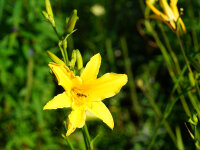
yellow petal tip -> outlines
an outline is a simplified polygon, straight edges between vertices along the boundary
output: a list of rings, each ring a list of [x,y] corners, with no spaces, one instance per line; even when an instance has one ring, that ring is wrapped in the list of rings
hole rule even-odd
[[[123,74],[123,79],[124,77],[125,85],[128,81],[128,76],[125,74]]]
[[[112,131],[114,127],[114,121],[113,120],[109,122],[106,123],[107,122],[103,122],[105,123],[107,124],[107,125]]]
[[[111,126],[109,126],[112,131],[114,127],[114,122]]]
[[[43,110],[47,110],[48,108],[46,104],[43,108]]]
[[[71,134],[67,132],[66,135],[67,136],[69,136]]]
[[[47,65],[51,68],[52,68],[55,64],[51,62]]]

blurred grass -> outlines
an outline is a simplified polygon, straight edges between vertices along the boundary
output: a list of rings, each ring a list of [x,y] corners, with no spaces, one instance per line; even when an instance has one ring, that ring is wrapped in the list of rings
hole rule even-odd
[[[100,1],[96,0],[83,0],[65,1],[53,0],[52,4],[56,23],[59,33],[63,33],[65,17],[69,16],[73,9],[78,9],[79,20],[76,27],[78,29],[70,40],[71,45],[70,50],[77,48],[82,52],[85,64],[93,54],[100,52],[102,56],[102,63],[100,75],[106,72],[128,73],[130,84],[123,88],[122,92],[109,100],[104,101],[111,111],[115,121],[115,129],[112,131],[99,120],[93,121],[88,121],[88,127],[92,137],[99,136],[94,143],[95,149],[124,150],[122,149],[140,150],[147,149],[153,138],[155,131],[159,127],[155,141],[152,146],[155,150],[160,149],[165,150],[178,148],[187,150],[195,148],[194,144],[184,124],[188,119],[179,100],[174,104],[171,100],[184,95],[189,108],[192,113],[197,113],[190,101],[192,96],[197,104],[193,104],[199,106],[199,97],[196,91],[190,91],[188,76],[188,72],[183,71],[183,78],[179,78],[176,73],[174,83],[179,83],[182,89],[181,93],[175,92],[171,93],[174,86],[173,81],[170,77],[165,59],[159,49],[152,36],[145,27],[141,24],[141,31],[137,28],[138,24],[144,20],[143,12],[139,6],[139,1],[123,0],[118,1],[112,0],[104,0]],[[62,122],[67,119],[68,110],[42,111],[44,104],[63,89],[57,86],[54,78],[49,72],[48,63],[50,60],[46,54],[46,50],[50,50],[62,57],[57,47],[57,39],[51,27],[44,19],[41,13],[45,8],[44,1],[36,0],[0,0],[0,114],[0,149],[4,150],[39,149],[70,149],[66,141],[60,136],[65,130]],[[199,73],[198,67],[199,63],[199,45],[200,21],[199,17],[200,1],[180,0],[178,5],[184,8],[184,14],[182,17],[187,27],[188,33],[182,37],[188,58],[194,61],[194,66],[195,74]],[[166,50],[171,50],[163,36],[163,32],[166,33],[173,52],[175,53],[180,63],[180,69],[184,68],[185,64],[176,36],[170,31],[166,25],[162,25],[162,32],[158,23],[150,19],[151,26],[157,33]],[[169,103],[173,103],[173,107],[167,117],[167,122],[170,126],[177,139],[177,148],[170,138],[165,127],[160,124],[164,111]],[[82,133],[78,130],[68,138],[76,149],[84,149]],[[91,7],[96,4],[101,4],[105,9],[105,14],[101,16],[95,16],[91,11]],[[136,94],[140,111],[140,115],[137,114],[133,100]],[[155,111],[154,110],[149,99],[149,97],[159,110]],[[141,85],[135,84],[139,81],[143,81]],[[170,67],[175,71],[173,62]],[[129,74],[134,74],[134,78],[130,80],[132,75]],[[145,93],[141,88],[145,88]],[[141,0],[142,5],[145,2]]]

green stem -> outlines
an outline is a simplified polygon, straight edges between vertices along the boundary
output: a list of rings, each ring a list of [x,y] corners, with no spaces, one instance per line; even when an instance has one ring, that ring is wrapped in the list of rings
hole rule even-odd
[[[141,115],[141,106],[139,105],[136,91],[134,78],[131,65],[131,61],[129,57],[127,45],[126,40],[123,36],[120,40],[121,41],[121,45],[124,57],[125,68],[126,72],[128,75],[129,79],[128,83],[130,91],[132,103],[133,108],[132,109],[134,112],[135,110],[136,115],[139,116]]]
[[[167,68],[171,77],[173,82],[176,83],[177,80],[175,74],[174,74],[171,60],[168,54],[166,49],[160,40],[157,34],[154,30],[149,22],[150,21],[145,21],[145,23],[147,30],[151,33],[154,38],[160,49],[162,54],[167,66]],[[181,102],[186,113],[189,117],[191,117],[191,113],[188,106],[186,101],[183,95],[182,97],[181,95],[180,100],[181,98]],[[182,92],[180,87],[178,84],[177,90],[179,94]]]
[[[175,53],[173,51],[170,44],[167,36],[166,35],[166,34],[163,29],[162,25],[160,23],[158,24],[160,28],[164,38],[165,42],[170,53],[175,64],[175,66],[177,70],[178,74],[182,73],[181,72],[179,63]],[[191,92],[188,92],[188,95],[191,102],[195,110],[196,110],[199,117],[200,119],[200,110],[197,104],[198,101],[196,101],[196,98],[194,98]],[[200,97],[200,92],[198,82],[196,82],[196,88],[199,95]],[[180,86],[178,90],[181,92],[180,88]]]
[[[175,53],[174,52],[171,46],[168,38],[165,32],[161,23],[158,23],[158,25],[160,29],[162,34],[167,47],[167,49],[168,49],[171,56],[174,62],[175,66],[177,70],[177,72],[181,72],[180,66],[178,62],[178,60]]]
[[[200,89],[198,81],[195,79],[195,85],[200,99]]]
[[[188,69],[191,74],[193,79],[195,82],[196,88],[199,95],[200,97],[200,91],[198,83],[195,79],[194,76],[192,69],[191,69],[189,61],[185,53],[185,48],[184,50],[183,44],[180,38],[180,36],[178,32],[176,32],[176,34],[178,39],[179,45],[180,43],[181,50],[183,55]],[[191,86],[193,86],[192,84]]]
[[[62,45],[62,41],[59,41],[58,46],[59,44],[59,48],[62,54],[65,64],[67,64],[67,62],[64,51]]]
[[[59,45],[58,43],[59,47],[59,48],[62,54],[65,64],[68,66],[69,62],[67,50],[67,38],[63,40],[62,41],[62,37],[58,34],[56,27],[52,26],[59,40]]]
[[[184,57],[184,59],[188,68],[189,71],[192,75],[194,78],[192,70],[189,64],[189,61],[185,53],[185,52],[182,42],[180,38],[180,36],[178,32],[176,32],[176,37],[177,35],[178,40],[182,53]]]
[[[158,126],[154,132],[153,137],[152,136],[151,141],[147,148],[147,150],[151,150],[153,145],[154,145],[155,142],[158,135],[158,132],[162,124],[161,120]]]
[[[82,131],[84,139],[86,150],[93,150],[92,145],[90,138],[90,137],[86,123],[82,129]]]
[[[187,0],[188,8],[188,13],[190,21],[192,26],[191,31],[194,44],[195,50],[196,52],[199,51],[199,46],[197,36],[197,31],[196,33],[195,29],[193,25],[195,24],[194,19],[195,21],[193,9],[192,7],[193,7],[191,3],[191,0]],[[200,59],[199,60],[200,62]]]
[[[75,150],[73,146],[67,136],[63,135],[62,134],[63,138],[67,141],[67,143],[69,146],[71,150]]]
[[[164,125],[168,133],[175,145],[177,145],[176,141],[176,137],[174,133],[173,132],[173,131],[165,118],[164,118],[162,113],[160,109],[157,105],[152,97],[147,93],[145,89],[142,89],[142,90],[144,94],[147,98],[151,104],[156,114],[159,118],[163,118],[162,121],[162,122]],[[157,134],[156,132],[156,135],[153,135],[156,137],[153,137],[152,141],[155,141]],[[159,128],[161,124],[157,127]],[[157,130],[155,131],[157,132]]]
[[[139,0],[139,2],[143,15],[145,11],[145,5],[143,0]]]
[[[176,127],[177,143],[177,146],[178,150],[184,150],[184,147],[182,138],[181,131],[179,126]]]
[[[52,26],[54,31],[56,34],[59,40],[61,40],[61,37],[58,33],[56,27]]]
[[[114,50],[112,48],[112,42],[110,38],[107,38],[105,42],[105,45],[107,53],[107,57],[109,62],[112,69],[112,71],[116,71],[115,59],[114,54]]]
[[[167,36],[166,35],[166,34],[163,29],[162,25],[160,23],[158,24],[160,28],[164,38],[165,42],[170,53],[175,64],[176,69],[177,69],[178,74],[182,73],[181,72],[179,63],[175,53],[173,51],[170,44]],[[191,92],[188,92],[188,95],[192,104],[194,108],[197,112],[199,117],[200,117],[200,112],[198,107],[196,103],[196,100],[193,96]],[[200,97],[200,92],[198,83],[196,81],[196,88],[199,95]],[[180,87],[178,89],[181,93]]]
[[[188,95],[193,106],[196,111],[199,118],[200,118],[200,111],[198,102],[196,98],[196,96],[195,98],[189,90]]]
[[[64,55],[66,62],[67,67],[69,65],[69,61],[67,49],[67,38],[63,40],[63,43]]]

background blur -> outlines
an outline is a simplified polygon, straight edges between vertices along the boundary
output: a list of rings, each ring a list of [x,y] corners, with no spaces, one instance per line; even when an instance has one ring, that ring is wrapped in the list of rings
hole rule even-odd
[[[51,0],[52,5],[57,28],[59,33],[64,33],[65,18],[68,17],[73,9],[77,9],[79,18],[76,27],[77,30],[69,40],[69,48],[71,52],[74,48],[79,49],[83,55],[85,65],[90,57],[99,52],[102,56],[101,75],[107,72],[126,73],[129,77],[129,82],[117,96],[103,101],[109,108],[114,118],[115,124],[113,132],[101,121],[97,119],[92,121],[88,119],[87,124],[92,137],[99,135],[94,143],[95,149],[124,150],[145,150],[152,140],[155,131],[158,126],[160,119],[153,109],[149,99],[153,100],[159,107],[162,112],[165,109],[168,99],[169,94],[173,86],[172,82],[160,51],[152,36],[146,31],[142,23],[144,20],[144,15],[142,9],[145,5],[143,0],[75,0],[71,1],[67,0]],[[52,28],[42,15],[42,10],[45,10],[44,0],[0,0],[0,150],[15,150],[28,149],[54,150],[69,149],[67,143],[60,135],[65,132],[63,120],[67,120],[68,111],[64,109],[42,111],[42,109],[45,104],[56,95],[64,90],[60,87],[58,87],[55,78],[49,72],[48,64],[50,60],[45,50],[49,50],[61,57],[57,44],[58,40]],[[200,31],[200,0],[180,0],[178,6],[184,8],[184,14],[182,18],[187,28],[188,33],[183,36],[187,53],[194,50],[193,41],[190,37],[195,33],[198,39]],[[195,149],[194,144],[184,124],[188,119],[183,110],[178,100],[169,117],[168,122],[173,130],[180,129],[185,149]],[[161,126],[152,149],[159,150],[176,149],[164,126]],[[174,34],[166,25],[162,24],[175,53],[182,59],[181,52]],[[76,149],[84,149],[83,135],[78,128],[69,138]],[[159,35],[161,31],[155,27]],[[144,86],[147,92],[141,90]],[[198,47],[198,40],[196,44]]]

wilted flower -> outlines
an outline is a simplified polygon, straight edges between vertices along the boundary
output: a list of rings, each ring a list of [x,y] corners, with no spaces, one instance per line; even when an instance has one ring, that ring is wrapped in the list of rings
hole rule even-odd
[[[165,13],[163,13],[156,8],[150,1],[151,0],[146,0],[146,3],[149,7],[155,14],[156,15],[152,15],[149,17],[153,18],[158,19],[162,21],[168,25],[173,31],[176,31],[177,29],[177,23],[180,23],[181,27],[184,32],[186,32],[186,28],[184,24],[184,23],[180,17],[179,10],[178,12],[177,4],[178,0],[170,0],[170,7],[169,5],[167,1],[168,0],[160,0],[160,4],[164,12]]]

